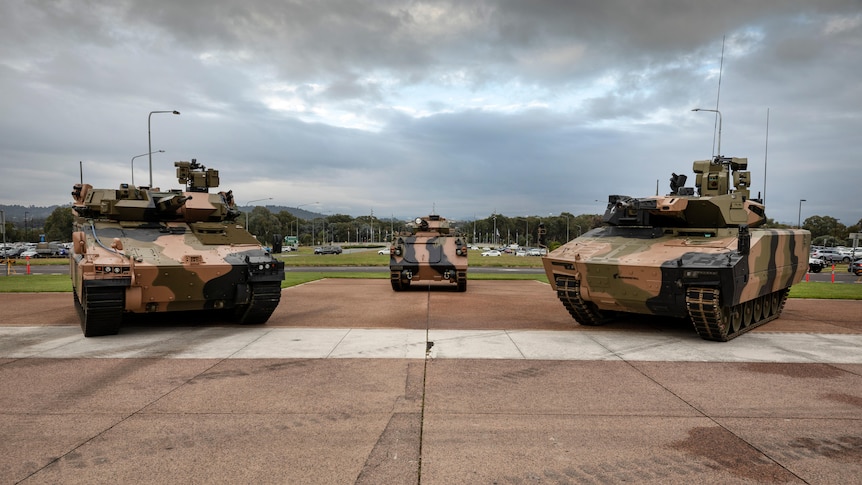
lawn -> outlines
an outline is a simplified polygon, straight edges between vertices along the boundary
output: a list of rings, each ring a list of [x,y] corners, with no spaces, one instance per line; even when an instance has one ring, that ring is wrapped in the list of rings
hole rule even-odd
[[[24,275],[20,274],[6,277],[0,277],[0,292],[66,292],[71,291],[71,281],[67,275]],[[835,284],[823,282],[802,282],[791,287],[790,298],[838,299],[847,299],[862,300],[862,284]],[[288,287],[325,278],[332,278],[385,279],[389,277],[387,273],[350,272],[287,272],[281,287]],[[491,274],[469,273],[468,280],[534,280],[548,283],[547,277],[543,274],[513,274],[509,273]]]
[[[338,255],[313,255],[313,248],[302,247],[298,252],[284,253],[276,256],[285,262],[286,266],[302,267],[325,266],[389,266],[389,254],[379,255],[377,250],[384,247],[364,251],[345,253]],[[469,266],[480,267],[491,267],[542,268],[542,261],[540,257],[519,257],[507,254],[496,257],[482,257],[479,251],[470,251],[468,258]]]

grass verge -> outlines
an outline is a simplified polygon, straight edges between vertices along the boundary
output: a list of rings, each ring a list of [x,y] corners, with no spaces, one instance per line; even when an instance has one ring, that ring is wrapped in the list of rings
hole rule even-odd
[[[15,275],[6,277],[0,277],[0,292],[6,293],[17,292],[68,292],[72,290],[71,281],[67,275]],[[841,299],[862,300],[862,284],[835,284],[824,282],[801,282],[791,288],[789,298],[833,299]],[[289,287],[325,278],[336,279],[388,279],[389,274],[383,273],[353,272],[286,272],[286,278],[282,283],[283,288]],[[533,280],[549,283],[545,274],[494,274],[474,273],[469,275],[469,280]]]

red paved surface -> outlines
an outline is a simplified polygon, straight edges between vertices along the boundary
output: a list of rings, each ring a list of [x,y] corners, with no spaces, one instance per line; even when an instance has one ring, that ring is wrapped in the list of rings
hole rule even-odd
[[[276,327],[396,328],[423,329],[428,325],[431,329],[538,329],[600,332],[604,329],[641,328],[648,326],[687,326],[687,323],[651,318],[632,317],[605,327],[584,327],[576,324],[547,284],[534,281],[501,281],[471,280],[466,293],[457,293],[451,284],[417,285],[404,292],[393,292],[388,280],[325,279],[283,290],[281,303],[267,324]],[[762,332],[862,333],[862,300],[813,300],[789,299],[780,318],[753,331]],[[70,293],[0,293],[0,305],[3,315],[1,325],[79,325]],[[181,317],[182,323],[192,323],[189,319]],[[136,324],[145,324],[146,320],[138,320]],[[161,314],[159,320],[166,320]]]
[[[862,472],[862,364],[704,363],[418,359],[0,359],[0,483],[160,483],[448,484],[647,483],[858,483]],[[546,285],[533,282],[470,282],[467,294],[439,289],[394,293],[386,280],[326,280],[285,290],[282,303],[270,322],[271,326],[354,327],[457,328],[541,328],[600,333],[603,329],[576,326]],[[862,302],[789,300],[782,318],[755,331],[859,333]],[[3,325],[78,325],[69,294],[1,295]],[[613,324],[615,329],[666,323],[649,320]]]

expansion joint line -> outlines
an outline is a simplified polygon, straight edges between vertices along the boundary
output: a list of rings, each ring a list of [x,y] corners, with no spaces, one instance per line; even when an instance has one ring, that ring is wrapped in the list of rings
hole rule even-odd
[[[421,485],[422,479],[423,444],[424,438],[424,422],[426,398],[427,386],[427,377],[428,365],[430,358],[430,351],[434,344],[430,339],[430,324],[431,302],[431,289],[429,284],[427,295],[426,306],[426,322],[425,326],[426,336],[425,335],[426,350],[423,365],[422,390],[420,413],[419,441],[418,448],[417,480],[416,480],[417,485]]]
[[[652,382],[684,403],[716,426],[722,429],[746,444],[750,447],[758,452],[767,460],[784,470],[804,483],[808,483],[802,477],[773,458],[763,450],[730,429],[705,412],[694,404],[690,402],[648,374],[628,360],[623,361],[637,372]]]

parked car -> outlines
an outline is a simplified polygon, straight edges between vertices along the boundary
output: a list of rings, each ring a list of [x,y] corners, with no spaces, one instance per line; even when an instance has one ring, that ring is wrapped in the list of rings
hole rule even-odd
[[[35,258],[40,257],[40,253],[37,250],[33,249],[29,249],[20,253],[18,256],[21,259],[31,258]]]
[[[497,250],[486,250],[488,251],[483,251],[480,256],[493,256],[491,257],[501,256],[501,252]]]
[[[528,250],[527,254],[530,256],[542,256],[546,254],[547,253],[546,249],[540,248],[532,248]]]
[[[851,272],[857,276],[862,276],[862,259],[857,259],[849,264],[848,267],[848,272]]]
[[[6,246],[0,250],[0,257],[8,257],[10,258],[17,257],[24,251],[23,247]]]
[[[822,259],[828,263],[841,262],[850,262],[852,258],[848,255],[843,255],[838,249],[832,248],[825,248],[813,251],[810,256],[817,258]]]
[[[809,271],[814,273],[818,273],[822,271],[822,270],[826,265],[825,261],[819,258],[809,257]]]
[[[390,255],[390,250],[389,248],[386,248],[378,250],[378,254],[381,255]]]
[[[316,247],[313,254],[335,254],[337,255],[342,253],[342,247],[335,245],[337,246],[326,246]]]
[[[515,251],[515,256],[522,257],[527,255],[527,251],[523,249],[519,249]]]

